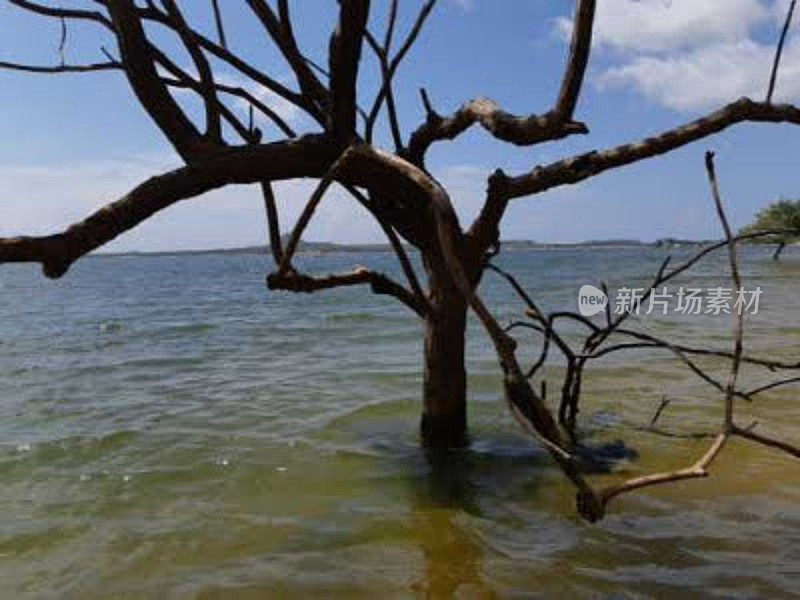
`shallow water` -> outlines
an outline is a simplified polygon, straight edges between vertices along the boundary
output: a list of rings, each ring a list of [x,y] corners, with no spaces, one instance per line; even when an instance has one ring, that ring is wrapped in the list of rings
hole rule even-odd
[[[800,587],[800,464],[783,455],[736,440],[723,452],[710,478],[646,490],[614,502],[605,521],[591,526],[576,517],[570,488],[536,444],[522,434],[502,403],[497,362],[480,328],[471,323],[468,354],[472,447],[445,457],[425,457],[416,438],[420,402],[421,327],[412,315],[391,300],[350,289],[299,296],[265,291],[266,260],[253,254],[94,258],[82,260],[64,280],[47,281],[31,265],[4,266],[0,276],[0,597],[87,598],[302,598],[670,597],[791,597]],[[592,445],[624,439],[628,457],[613,463],[613,473],[592,476],[600,482],[687,464],[703,451],[708,441],[662,438],[635,429],[648,421],[663,394],[674,400],[661,419],[662,426],[687,432],[713,427],[722,410],[717,392],[690,376],[668,355],[638,352],[601,361],[587,374],[581,423]],[[500,258],[548,310],[574,307],[579,285],[607,279],[610,287],[643,285],[664,256],[656,249],[511,251]],[[796,359],[800,356],[800,255],[790,253],[777,265],[766,250],[748,249],[744,262],[745,287],[762,286],[760,313],[751,319],[746,344],[752,353]],[[743,423],[758,418],[760,430],[798,442],[797,388],[784,388],[739,409]],[[729,347],[730,317],[639,318],[639,327],[683,341]],[[394,273],[388,253],[302,256],[306,270],[326,273],[365,264]],[[522,306],[499,278],[487,274],[481,291],[503,323],[521,316]],[[724,254],[701,264],[680,285],[727,286]],[[535,338],[521,334],[524,358],[534,356]],[[743,377],[755,386],[766,378],[757,369],[745,369]],[[554,390],[560,369],[555,363],[545,367]],[[703,362],[724,373],[725,363]]]

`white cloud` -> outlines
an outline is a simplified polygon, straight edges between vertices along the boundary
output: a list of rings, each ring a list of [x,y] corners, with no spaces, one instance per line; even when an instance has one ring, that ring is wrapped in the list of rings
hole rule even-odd
[[[759,0],[657,0],[602,0],[598,3],[595,24],[595,41],[597,45],[607,45],[621,50],[638,51],[670,51],[700,43],[736,40],[746,36],[754,24],[765,21],[771,17],[770,9]],[[571,19],[563,18],[557,21],[557,28],[562,34],[571,31]]]
[[[606,67],[592,79],[600,89],[631,88],[662,106],[681,111],[692,111],[714,108],[743,96],[759,98],[765,94],[774,51],[774,42],[764,43],[763,39],[775,38],[785,16],[789,0],[725,0],[724,5],[718,0],[604,0],[598,3],[594,42]],[[782,60],[775,97],[782,100],[793,101],[800,99],[800,36],[792,34]],[[566,36],[573,25],[567,17],[557,20],[556,31]],[[765,26],[773,35],[763,38]]]
[[[668,56],[641,55],[623,65],[612,67],[600,75],[596,81],[601,89],[631,86],[652,100],[671,109],[689,111],[719,106],[743,96],[761,99],[765,93],[775,49],[747,39],[737,43],[725,43],[703,46],[681,54]],[[800,38],[795,34],[785,48],[775,95],[776,100],[794,101],[800,99]]]
[[[104,205],[119,198],[146,179],[179,166],[174,155],[133,156],[126,159],[67,162],[56,165],[0,164],[0,203],[3,207],[3,218],[0,222],[0,237],[23,235],[45,235],[61,231],[73,223],[83,219]],[[177,203],[103,247],[101,251],[188,249],[248,246],[265,243],[266,231],[263,203],[256,186],[229,186],[195,198]],[[308,228],[305,240],[373,242],[382,240],[382,234],[372,217],[338,188],[334,187],[325,197]],[[312,180],[294,180],[275,184],[275,192],[284,232],[293,225],[314,188]]]
[[[102,160],[42,166],[25,164],[5,164],[0,167],[0,200],[3,206],[3,219],[0,223],[0,236],[10,236],[24,234],[45,234],[60,230],[71,223],[84,218],[104,204],[117,198],[148,177],[178,166],[174,159],[164,156],[133,156],[126,160]]]

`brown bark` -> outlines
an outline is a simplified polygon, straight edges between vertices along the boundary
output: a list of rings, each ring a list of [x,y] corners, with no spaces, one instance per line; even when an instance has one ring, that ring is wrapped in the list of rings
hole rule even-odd
[[[448,310],[437,310],[435,315],[430,316],[425,320],[424,376],[423,388],[424,406],[421,422],[421,436],[424,444],[429,447],[458,447],[467,445],[466,373],[464,359],[466,316],[467,307],[463,297],[446,293],[437,304],[437,308],[447,306]]]
[[[462,447],[468,444],[465,353],[465,340],[468,305],[467,299],[456,284],[440,246],[434,245],[422,254],[423,262],[428,276],[429,296],[429,310],[425,320],[423,395],[423,411],[420,430],[423,443],[426,447],[437,448]],[[479,260],[468,251],[465,238],[460,232],[456,236],[460,241],[457,252],[472,286],[477,285],[482,269]]]

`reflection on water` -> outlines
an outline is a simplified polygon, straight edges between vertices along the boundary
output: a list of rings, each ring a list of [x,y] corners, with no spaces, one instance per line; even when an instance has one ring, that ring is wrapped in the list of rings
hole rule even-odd
[[[459,451],[429,451],[426,457],[430,468],[421,481],[415,481],[414,498],[414,529],[425,558],[424,580],[414,587],[430,598],[443,598],[454,597],[455,593],[467,589],[484,597],[493,597],[493,593],[482,577],[482,550],[477,542],[455,522],[456,516],[463,513],[479,516],[479,508],[476,498],[477,491],[471,477],[475,466],[475,457],[469,450]],[[460,557],[458,561],[453,560],[454,556]]]
[[[709,479],[648,490],[619,499],[604,522],[590,526],[574,516],[573,491],[542,451],[521,433],[502,402],[496,357],[474,322],[468,348],[471,448],[427,455],[417,444],[421,343],[419,323],[387,299],[345,289],[302,298],[265,292],[260,256],[213,256],[98,258],[82,261],[66,279],[50,283],[26,265],[0,269],[0,597],[62,598],[339,598],[672,597],[791,597],[800,587],[800,465],[786,457],[736,439],[724,452]],[[641,430],[666,394],[672,401],[658,423],[676,431],[702,430],[719,421],[720,399],[714,390],[685,373],[670,355],[638,353],[632,357],[612,356],[587,372],[581,425],[586,434],[582,456],[593,479],[604,482],[685,465],[705,450],[707,440],[655,437]],[[511,252],[501,259],[548,310],[573,306],[579,286],[607,278],[610,287],[642,285],[663,257],[657,250]],[[746,285],[763,287],[761,314],[751,319],[746,344],[751,352],[797,360],[800,344],[797,292],[800,260],[790,254],[776,265],[766,251],[748,250],[743,269]],[[744,422],[756,418],[765,432],[797,441],[800,419],[795,390],[786,387],[738,409]],[[640,328],[681,341],[726,346],[730,321],[711,317],[677,318],[640,319]],[[365,263],[392,272],[388,254],[306,257],[308,270],[326,273]],[[518,317],[521,307],[500,281],[487,276],[482,292],[502,321]],[[702,286],[719,285],[726,261],[723,256],[702,265],[681,284]],[[773,375],[747,367],[742,375],[755,386]],[[562,373],[555,362],[544,369],[553,387]],[[522,336],[524,358],[535,355],[534,339]],[[709,358],[702,365],[724,373],[725,362]]]

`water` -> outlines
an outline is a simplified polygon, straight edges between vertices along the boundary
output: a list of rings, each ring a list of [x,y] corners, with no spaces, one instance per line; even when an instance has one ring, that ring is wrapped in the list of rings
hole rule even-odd
[[[666,597],[677,593],[697,597],[789,597],[800,588],[800,464],[786,456],[736,440],[722,454],[710,478],[642,491],[613,503],[606,520],[592,526],[576,518],[570,487],[536,444],[522,433],[503,405],[496,358],[477,324],[471,322],[468,353],[471,449],[429,462],[416,440],[420,403],[421,327],[412,314],[393,300],[350,288],[303,296],[265,291],[266,260],[257,254],[86,258],[61,281],[46,281],[32,265],[3,266],[0,281],[0,597],[83,598],[323,598]],[[615,462],[612,473],[592,476],[598,483],[687,464],[704,451],[707,441],[662,438],[635,429],[648,421],[664,393],[674,400],[662,418],[663,426],[688,432],[713,427],[720,415],[720,396],[665,354],[638,352],[601,361],[588,372],[581,419],[591,445],[623,439],[639,456]],[[656,249],[513,251],[499,258],[548,310],[573,307],[579,285],[608,279],[610,287],[642,285],[664,255]],[[762,286],[760,314],[751,320],[747,342],[751,352],[797,360],[800,344],[800,316],[797,298],[800,260],[790,253],[776,265],[767,250],[749,249],[743,267],[746,287]],[[761,431],[799,442],[796,389],[784,388],[739,409],[742,422],[759,419]],[[729,317],[640,318],[640,327],[678,340],[729,348]],[[302,256],[305,269],[323,273],[365,264],[390,273],[397,272],[388,253]],[[521,316],[522,306],[500,279],[488,273],[481,291],[503,323]],[[679,281],[683,285],[725,286],[723,253]],[[535,355],[535,338],[521,333],[525,362]],[[745,369],[743,377],[754,386],[766,379],[757,369]],[[545,368],[553,390],[561,368],[553,362]],[[724,377],[725,363],[704,361]]]

